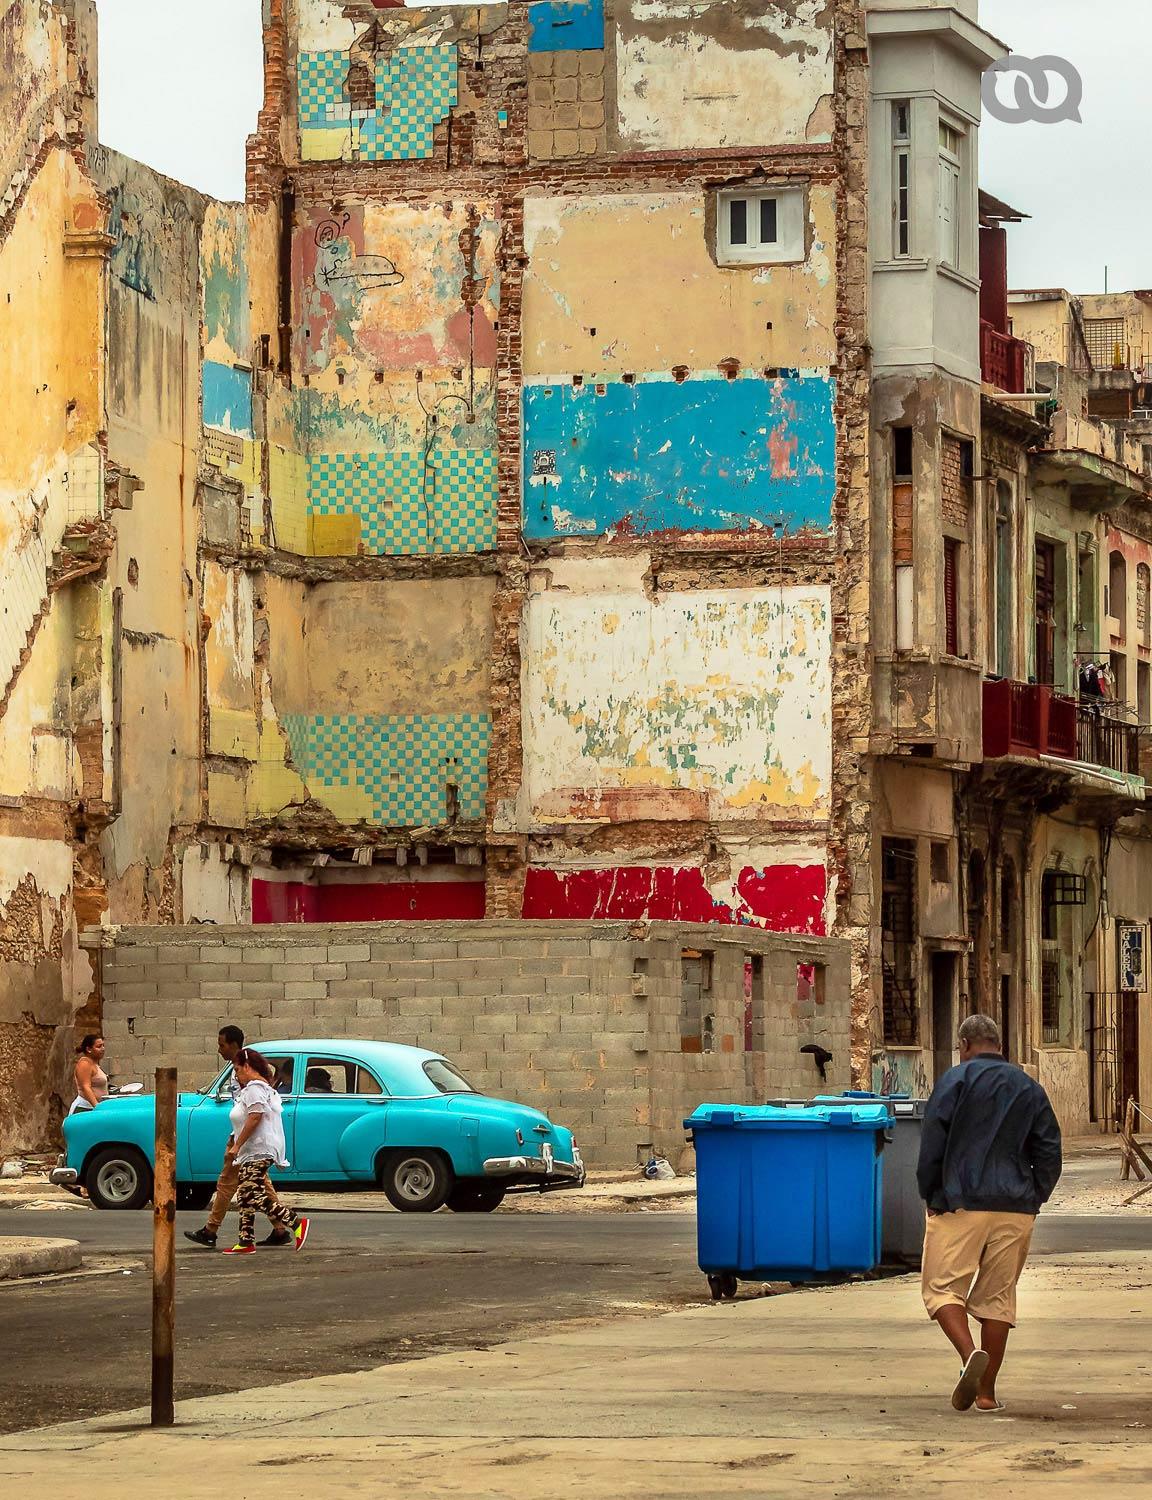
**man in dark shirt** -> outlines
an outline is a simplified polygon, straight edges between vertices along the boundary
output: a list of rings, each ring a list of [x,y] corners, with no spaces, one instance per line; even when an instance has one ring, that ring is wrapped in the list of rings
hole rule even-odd
[[[1001,1055],[999,1028],[989,1016],[968,1016],[959,1029],[959,1062],[937,1082],[924,1117],[917,1183],[927,1211],[922,1280],[923,1297],[929,1316],[936,1320],[965,1363],[951,1400],[956,1410],[1002,1411],[996,1395],[996,1380],[1016,1316],[1016,1286],[1025,1264],[1036,1216],[1055,1188],[1062,1169],[1060,1129],[1044,1089]],[[975,1348],[968,1317],[981,1323],[981,1348]]]

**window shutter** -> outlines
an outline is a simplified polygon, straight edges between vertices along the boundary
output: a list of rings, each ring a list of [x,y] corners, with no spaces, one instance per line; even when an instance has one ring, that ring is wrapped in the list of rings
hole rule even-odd
[[[955,539],[946,538],[944,542],[944,593],[946,653],[953,656],[959,656],[958,610],[957,605],[958,583],[958,562],[959,544]]]

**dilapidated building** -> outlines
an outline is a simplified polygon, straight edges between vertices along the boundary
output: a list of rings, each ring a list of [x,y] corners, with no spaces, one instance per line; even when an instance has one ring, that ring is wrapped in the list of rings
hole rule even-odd
[[[1013,213],[977,192],[980,72],[1007,50],[980,28],[976,0],[517,0],[481,6],[398,4],[385,0],[263,0],[265,103],[249,145],[246,201],[219,204],[99,146],[91,0],[8,0],[0,27],[4,140],[0,228],[4,378],[14,435],[0,446],[0,551],[5,603],[0,681],[0,1146],[46,1138],[66,1096],[71,1038],[101,1016],[103,959],[116,930],[140,927],[505,919],[742,925],[825,944],[822,965],[790,960],[795,993],[756,1010],[754,954],[746,962],[746,1048],[778,1045],[756,1016],[789,1014],[789,1047],[850,1030],[854,1078],[924,1087],[946,1062],[964,1005],[994,1000],[1005,949],[985,947],[1003,859],[971,786],[986,786],[988,673],[1011,679],[998,609],[1023,644],[1025,592],[989,613],[1001,502],[1024,517],[1036,447],[1056,447],[1063,388],[1038,401],[1025,341],[992,324],[980,280],[990,234]],[[1013,1020],[1014,1055],[1049,1079],[1040,1030]],[[324,976],[329,1008],[372,977]],[[680,986],[698,988],[709,957],[686,948]],[[187,1005],[234,1004],[189,973]],[[683,1052],[713,1046],[705,1009]],[[1021,1016],[1040,971],[1017,969]],[[1007,503],[986,473],[993,447],[1010,493]],[[1011,544],[1018,565],[1031,544],[1023,520]]]

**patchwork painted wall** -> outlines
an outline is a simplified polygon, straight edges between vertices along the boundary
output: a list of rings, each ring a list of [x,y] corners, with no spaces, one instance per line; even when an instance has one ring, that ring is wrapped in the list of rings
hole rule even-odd
[[[524,917],[562,919],[675,920],[736,925],[758,925],[775,931],[824,936],[827,881],[824,865],[818,860],[801,864],[778,862],[740,868],[734,879],[710,880],[703,869],[694,866],[640,865],[569,869],[531,868],[527,871],[523,908]]]
[[[624,149],[704,149],[769,143],[786,144],[831,141],[834,122],[832,106],[834,8],[823,0],[798,0],[785,6],[770,0],[702,6],[693,0],[631,0],[615,13],[619,139]]]
[[[271,761],[286,761],[309,795],[344,821],[404,828],[483,820],[485,808],[490,721],[488,684],[493,580],[469,579],[319,585],[308,592],[297,640],[273,641],[271,697],[287,754],[273,749]]]
[[[529,260],[524,279],[524,372],[533,378],[582,375],[587,382],[628,373],[666,371],[681,365],[691,372],[715,373],[723,361],[735,359],[743,369],[826,369],[836,362],[835,190],[829,185],[811,184],[807,191],[808,257],[797,265],[719,267],[712,252],[708,194],[699,192],[528,195],[524,208],[524,241]]]
[[[670,376],[613,379],[578,386],[540,381],[524,387],[524,531],[532,539],[602,533],[618,529],[640,533],[676,530],[724,531],[782,524],[789,530],[829,526],[835,483],[834,384],[828,375],[791,373],[766,380],[762,375],[691,377],[679,383]]]
[[[735,268],[718,267],[709,246],[711,208],[706,192],[530,197],[525,207],[525,243],[529,256],[524,298],[524,528],[534,540],[612,531],[739,530],[758,525],[827,528],[835,489],[835,384],[829,372],[835,360],[834,194],[813,186],[807,194],[809,254],[797,265]]]
[[[495,543],[496,458],[494,372],[499,301],[496,209],[491,203],[408,204],[371,202],[351,207],[335,218],[322,209],[307,216],[296,231],[293,293],[298,311],[295,358],[308,383],[295,393],[298,457],[285,455],[272,501],[279,536],[304,537],[306,551],[321,555],[463,553],[491,550]]]
[[[648,597],[641,589],[592,592],[597,561],[574,562],[550,566],[551,584],[532,595],[526,611],[523,728],[526,785],[533,820],[539,824],[613,821],[613,800],[625,797],[626,815],[637,816],[627,800],[642,793],[662,805],[664,818],[822,821],[829,811],[831,760],[831,619],[828,587],[697,591]]]

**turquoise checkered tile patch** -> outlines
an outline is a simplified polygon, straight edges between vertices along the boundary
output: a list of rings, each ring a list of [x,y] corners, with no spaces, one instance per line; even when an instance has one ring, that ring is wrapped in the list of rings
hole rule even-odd
[[[293,759],[313,795],[323,802],[325,788],[352,788],[363,797],[364,820],[391,827],[439,826],[449,821],[449,787],[456,787],[456,817],[473,820],[484,818],[491,721],[487,714],[423,715],[349,715],[284,715],[281,722],[291,744]]]
[[[445,120],[458,99],[456,46],[399,48],[391,57],[376,60],[377,109],[370,114],[359,116],[359,159],[370,161],[425,159],[432,157],[434,126]]]
[[[400,451],[313,455],[309,461],[308,501],[310,513],[318,517],[358,514],[361,522],[361,540],[366,552],[373,555],[421,555],[435,553],[467,553],[494,550],[496,537],[496,457],[492,450],[434,449],[426,460],[422,452]]]
[[[347,125],[350,120],[350,105],[345,85],[350,63],[350,53],[342,51],[316,51],[301,53],[297,60],[298,114],[301,128],[318,128],[335,124]]]

